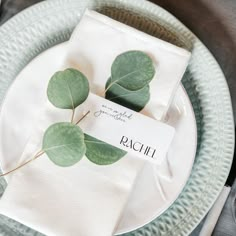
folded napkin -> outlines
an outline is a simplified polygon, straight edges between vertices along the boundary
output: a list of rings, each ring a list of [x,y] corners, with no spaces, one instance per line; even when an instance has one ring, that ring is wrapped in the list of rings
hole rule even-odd
[[[236,231],[236,179],[235,179],[232,187],[226,202],[224,205],[223,209],[218,220],[213,232],[212,236],[234,236]],[[230,188],[229,186],[228,189]]]
[[[114,164],[107,166],[97,166],[84,158],[74,166],[65,168],[54,165],[45,155],[11,174],[8,186],[0,202],[0,213],[12,218],[49,236],[72,236],[76,235],[89,236],[109,236],[114,234],[138,174],[146,161],[129,154]],[[62,68],[73,67],[83,72],[89,79],[92,92],[101,95],[106,81],[109,76],[112,61],[119,54],[128,50],[140,50],[150,54],[156,66],[156,75],[150,85],[151,97],[143,112],[157,119],[163,119],[176,89],[186,68],[190,54],[185,50],[145,34],[97,13],[87,10],[70,39],[67,57]],[[35,153],[41,149],[42,135],[50,124],[61,121],[70,121],[71,111],[61,111],[47,102],[41,109],[39,116],[35,121],[34,129],[18,164],[23,163],[32,158]],[[77,108],[76,117],[81,117],[83,110]],[[45,64],[45,71],[51,65]]]
[[[0,202],[0,212],[5,215],[31,227],[47,235],[67,236],[68,235],[82,235],[86,236],[99,235],[103,236],[108,235],[112,235],[119,221],[120,217],[137,174],[142,166],[143,161],[127,155],[120,161],[110,166],[99,166],[92,163],[85,157],[77,164],[71,167],[65,168],[59,167],[54,164],[44,155],[23,168],[14,173],[4,194]],[[44,132],[50,124],[57,122],[70,120],[71,112],[62,112],[50,104],[46,104],[41,114],[37,126],[28,143],[20,161],[22,163],[32,158],[32,155],[41,149],[41,144]],[[76,117],[81,117],[83,110],[79,110]]]
[[[190,53],[183,49],[139,31],[133,28],[111,19],[96,12],[87,10],[79,24],[72,34],[68,51],[68,56],[67,61],[68,65],[83,71],[87,77],[91,80],[91,88],[92,92],[99,95],[104,89],[104,82],[110,77],[110,69],[115,57],[124,52],[132,50],[139,50],[148,54],[154,62],[156,72],[155,77],[150,84],[150,93],[151,95],[149,103],[145,107],[144,113],[158,120],[162,120],[165,116],[174,95],[185,71],[190,57]]]
[[[230,192],[231,188],[226,186],[224,186],[220,194],[212,207],[208,213],[208,214],[206,217],[205,221],[201,230],[199,234],[199,236],[207,236],[214,235],[212,234],[217,222],[223,208]],[[231,235],[229,234],[228,234],[227,230],[225,230],[219,235],[223,236],[223,232],[225,232],[225,235]],[[228,229],[228,225],[226,223],[227,227]]]

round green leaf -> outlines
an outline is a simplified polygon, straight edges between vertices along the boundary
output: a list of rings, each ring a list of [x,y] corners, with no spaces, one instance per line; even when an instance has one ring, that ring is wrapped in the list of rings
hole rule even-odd
[[[86,150],[86,157],[92,162],[98,165],[107,165],[112,164],[116,162],[122,158],[127,152],[113,146],[95,138],[90,136],[86,134],[84,134],[85,138]]]
[[[55,106],[59,108],[66,109],[74,109],[86,100],[88,96],[89,92],[89,84],[87,78],[79,71],[75,69],[70,68],[63,71],[56,72],[52,77],[49,82],[47,90],[47,93],[49,101]]]
[[[50,126],[46,131],[43,138],[43,149],[51,161],[57,165],[64,167],[71,166],[78,162],[84,155],[86,151],[86,147],[84,141],[84,135],[81,129],[77,126],[68,122],[63,122],[61,123],[56,123]]]
[[[150,98],[149,85],[147,85],[139,90],[133,91],[128,90],[124,88],[117,84],[115,84],[112,86],[106,91],[105,98],[116,103],[121,105],[138,112],[142,110],[148,102]],[[111,82],[111,79],[109,78],[106,84],[106,88],[108,88]]]
[[[118,84],[124,88],[133,91],[138,90],[148,85],[153,78],[154,77],[155,71],[152,60],[148,55],[143,52],[139,51],[128,51],[117,56],[112,65],[111,70],[111,85],[116,83]]]

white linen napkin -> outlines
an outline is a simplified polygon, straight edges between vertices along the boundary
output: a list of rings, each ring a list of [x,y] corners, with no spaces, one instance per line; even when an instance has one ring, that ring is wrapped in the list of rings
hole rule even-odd
[[[50,236],[72,236],[76,235],[91,236],[109,236],[114,234],[122,213],[138,174],[144,164],[143,160],[128,154],[114,165],[104,166],[97,166],[84,158],[77,164],[71,167],[64,168],[56,166],[44,155],[12,174],[6,190],[0,202],[0,213],[5,215]],[[63,67],[73,67],[79,69],[89,78],[92,92],[100,94],[110,73],[111,64],[115,57],[126,50],[142,50],[151,56],[156,66],[156,75],[150,85],[151,91],[151,99],[147,105],[144,113],[161,120],[165,115],[174,93],[186,68],[190,54],[185,50],[150,36],[95,12],[87,10],[74,32],[69,43],[68,54]],[[40,116],[35,122],[35,128],[18,164],[28,161],[41,147],[43,133],[50,124],[60,121],[70,121],[71,111],[62,111],[47,103],[42,109]],[[78,111],[77,118],[82,114]],[[49,65],[44,65],[46,70]]]
[[[74,166],[66,168],[58,167],[49,160],[46,155],[42,156],[28,165],[14,173],[0,202],[0,212],[5,215],[33,228],[47,235],[63,236],[72,235],[82,235],[86,236],[99,235],[103,236],[108,235],[112,235],[119,221],[122,212],[135,179],[140,169],[143,165],[143,161],[127,155],[120,161],[109,166],[99,166],[92,163],[85,157]],[[41,149],[41,144],[44,132],[50,124],[57,122],[70,120],[71,111],[63,112],[48,103],[43,109],[34,132],[33,133],[20,161],[22,163],[32,158],[33,154]],[[81,115],[81,111],[76,117]]]
[[[214,204],[210,210],[207,215],[203,226],[199,234],[199,236],[211,236],[213,232],[219,218],[226,201],[230,193],[231,187],[225,186],[224,186],[220,194]],[[227,236],[227,233],[226,234]]]
[[[110,70],[112,63],[117,55],[130,50],[139,50],[148,54],[152,59],[154,63],[156,71],[155,77],[150,84],[150,93],[151,95],[149,103],[145,107],[145,114],[148,114],[157,120],[163,120],[188,64],[190,54],[188,51],[139,31],[96,12],[87,10],[82,19],[72,34],[68,51],[68,56],[67,61],[68,65],[83,71],[83,72],[91,81],[91,88],[92,92],[99,95],[104,91],[104,83],[110,76]]]

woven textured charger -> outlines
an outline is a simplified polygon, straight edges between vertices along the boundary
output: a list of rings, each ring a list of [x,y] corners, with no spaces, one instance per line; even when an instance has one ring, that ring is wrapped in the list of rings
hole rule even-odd
[[[68,40],[74,28],[78,23],[85,8],[94,9],[119,21],[152,35],[187,49],[192,52],[192,58],[182,81],[192,103],[197,121],[198,135],[198,147],[195,161],[191,175],[183,191],[171,207],[155,220],[141,228],[124,235],[131,236],[188,235],[204,216],[215,201],[225,182],[229,172],[233,157],[234,143],[234,130],[231,100],[226,82],[221,70],[213,57],[201,42],[186,27],[170,14],[158,6],[143,0],[107,0],[103,1],[69,0],[54,0],[40,3],[22,12],[3,25],[0,29],[0,102],[2,103],[7,90],[11,83],[22,69],[36,56],[45,50],[55,45]],[[0,235],[5,236],[35,236],[40,234],[4,216],[0,216]],[[2,193],[6,185],[5,180],[0,178],[0,192]]]

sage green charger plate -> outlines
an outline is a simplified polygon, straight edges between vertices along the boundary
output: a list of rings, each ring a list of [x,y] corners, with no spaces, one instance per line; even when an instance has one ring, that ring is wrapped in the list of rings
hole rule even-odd
[[[193,230],[208,211],[216,199],[226,181],[233,157],[234,143],[234,126],[230,96],[224,76],[216,61],[202,43],[182,24],[173,16],[158,6],[142,0],[107,0],[103,1],[73,0],[54,0],[40,3],[24,11],[9,21],[0,28],[0,101],[2,102],[8,88],[17,75],[32,59],[43,51],[62,42],[67,41],[86,7],[97,10],[102,13],[152,35],[187,49],[192,52],[192,58],[184,77],[183,82],[193,105],[198,127],[198,146],[196,158],[190,178],[183,191],[171,207],[155,220],[138,230],[125,234],[130,236],[173,235],[187,235]],[[14,236],[23,235],[42,235],[8,218],[0,216],[0,235]],[[0,178],[0,192],[2,193],[6,185],[5,180]]]

